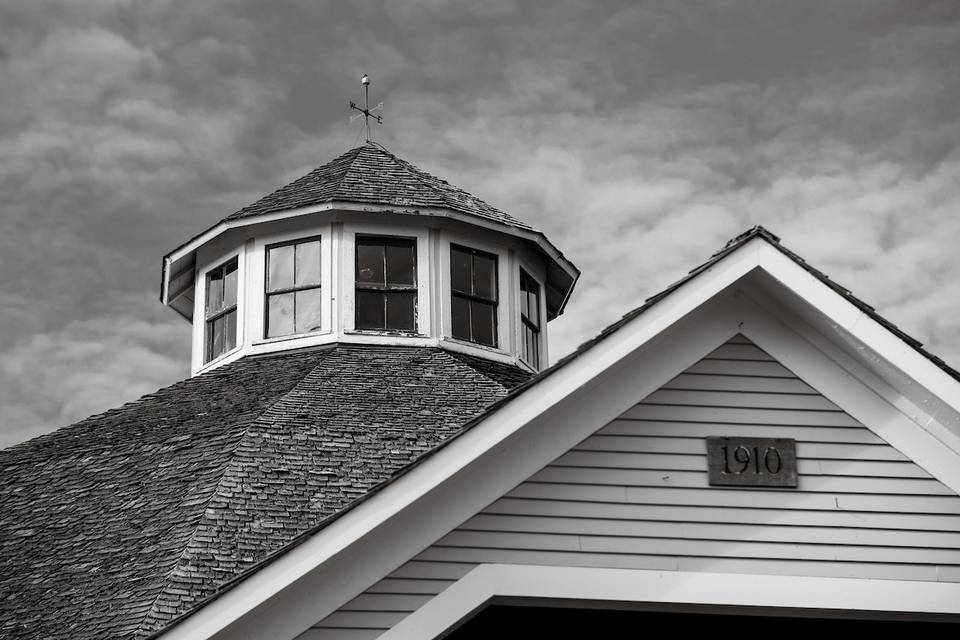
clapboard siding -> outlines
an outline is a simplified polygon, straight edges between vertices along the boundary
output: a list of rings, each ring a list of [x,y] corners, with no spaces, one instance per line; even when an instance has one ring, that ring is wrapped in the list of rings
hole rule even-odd
[[[374,638],[481,563],[501,563],[850,577],[960,582],[960,497],[740,335],[694,365],[444,537],[304,635],[303,639]],[[795,489],[738,489],[707,485],[705,436],[791,437],[797,440],[799,486]]]

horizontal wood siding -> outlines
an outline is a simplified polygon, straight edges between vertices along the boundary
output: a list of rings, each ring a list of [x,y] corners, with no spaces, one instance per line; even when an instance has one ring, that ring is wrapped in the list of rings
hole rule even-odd
[[[480,563],[504,563],[942,581],[960,582],[960,497],[745,339],[739,337],[727,343],[479,513],[311,630],[304,638],[374,638]],[[791,437],[797,440],[799,486],[795,489],[741,489],[708,486],[705,436]]]

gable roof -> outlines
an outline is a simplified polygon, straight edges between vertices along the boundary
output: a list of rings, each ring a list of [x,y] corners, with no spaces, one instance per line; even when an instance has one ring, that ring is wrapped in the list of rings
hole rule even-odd
[[[0,452],[0,635],[7,638],[129,638],[146,636],[215,592],[226,582],[329,515],[336,512],[457,431],[471,417],[529,376],[521,369],[435,348],[342,346],[246,358],[156,392],[131,403]]]
[[[465,191],[422,170],[389,152],[379,144],[368,142],[362,146],[353,149],[229,216],[224,220],[232,220],[303,207],[338,201],[392,206],[445,208],[526,230],[533,228]]]
[[[312,540],[320,540],[327,529],[340,518],[348,516],[354,508],[362,507],[379,493],[387,493],[412,475],[421,474],[417,482],[424,483],[423,474],[430,476],[438,467],[430,467],[431,462],[469,434],[492,421],[501,426],[502,421],[514,418],[502,418],[502,411],[512,411],[511,416],[520,416],[517,420],[529,420],[539,410],[517,404],[519,397],[529,397],[531,402],[539,405],[550,406],[564,397],[561,389],[582,389],[590,374],[566,374],[577,361],[589,359],[602,346],[608,351],[586,366],[595,372],[596,361],[615,362],[611,358],[622,357],[621,347],[607,347],[611,337],[629,326],[636,326],[635,320],[651,315],[668,299],[673,298],[686,285],[706,273],[720,268],[725,259],[758,239],[810,275],[871,319],[875,320],[884,330],[952,379],[954,383],[960,382],[959,374],[940,359],[923,349],[920,342],[912,338],[879,315],[874,309],[856,297],[847,289],[835,283],[827,276],[809,265],[801,258],[781,245],[779,238],[762,227],[757,226],[732,239],[705,262],[659,293],[649,298],[639,307],[627,313],[618,321],[609,326],[551,367],[516,387],[508,394],[491,404],[455,433],[395,472],[391,477],[344,508],[317,524],[312,531],[306,531],[288,545],[272,554],[262,562],[249,568],[213,597],[220,598],[271,563],[284,560],[284,556],[299,546],[308,547]],[[239,602],[253,592],[248,589],[245,594],[240,595],[232,603],[223,605],[214,616],[229,610],[236,613]],[[656,336],[659,331],[655,327],[667,321],[662,318],[650,319],[655,328],[642,331],[636,335]],[[954,393],[950,399],[953,403],[960,404],[959,388],[955,384],[949,388]],[[712,289],[697,295],[694,299],[708,299],[719,290]],[[326,552],[333,553],[329,549],[341,543],[327,539],[324,543]],[[927,433],[925,442],[919,447],[928,447],[937,437]],[[187,615],[174,622],[179,623],[202,610],[199,606]],[[449,457],[444,463],[436,463],[451,475]],[[957,487],[960,476],[955,473],[948,486]],[[274,571],[269,588],[277,588],[277,573]],[[950,449],[950,460],[955,461],[960,449]],[[563,382],[549,387],[551,379],[565,377]],[[425,480],[427,482],[442,483],[448,476]],[[544,389],[533,397],[526,393],[534,388]],[[735,280],[744,274],[739,272],[727,275]],[[366,514],[356,518],[366,518],[365,523],[370,524],[369,509]],[[191,627],[194,631],[205,627],[199,624]],[[750,261],[746,261],[740,268],[749,268]],[[352,532],[348,536],[359,536],[363,534]],[[463,461],[464,466],[477,459]],[[342,536],[345,529],[341,528],[337,535]],[[377,508],[381,508],[385,501],[381,500]],[[210,604],[214,598],[200,604]],[[635,346],[637,338],[630,337]],[[256,598],[262,598],[264,594],[258,593]],[[942,468],[943,459],[937,462]],[[694,304],[688,300],[683,305]],[[221,619],[216,625],[225,624]],[[303,554],[310,554],[309,548]],[[250,587],[255,591],[258,587]]]
[[[598,335],[583,343],[573,352],[553,366],[559,366],[564,362],[574,358],[649,309],[686,283],[707,270],[755,238],[760,238],[865,314],[940,369],[956,380],[960,382],[960,372],[948,365],[944,360],[924,349],[922,342],[914,338],[880,315],[876,309],[854,295],[851,291],[808,263],[800,256],[781,244],[780,238],[758,224],[730,240],[706,261],[690,270],[687,274],[661,291],[646,299],[642,305],[625,313],[622,318],[603,329]]]

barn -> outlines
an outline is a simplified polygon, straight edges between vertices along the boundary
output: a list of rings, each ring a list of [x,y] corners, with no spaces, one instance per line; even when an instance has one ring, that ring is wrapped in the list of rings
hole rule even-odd
[[[792,630],[956,630],[960,615],[960,374],[759,226],[743,232],[667,288],[567,356],[550,364],[547,324],[563,313],[580,271],[542,232],[369,142],[228,216],[163,257],[161,302],[192,324],[192,377],[133,402],[0,452],[0,636],[26,639],[179,638],[324,640],[462,638],[543,633],[610,638],[651,623],[721,633]]]

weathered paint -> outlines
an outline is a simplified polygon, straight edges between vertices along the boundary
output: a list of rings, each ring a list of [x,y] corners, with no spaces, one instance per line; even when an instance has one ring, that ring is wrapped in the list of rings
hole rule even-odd
[[[960,582],[960,497],[741,336],[734,338],[466,522],[301,636],[305,638],[375,638],[480,563],[503,563]],[[797,489],[748,489],[711,487],[707,484],[705,439],[709,435],[796,438],[800,480]]]

